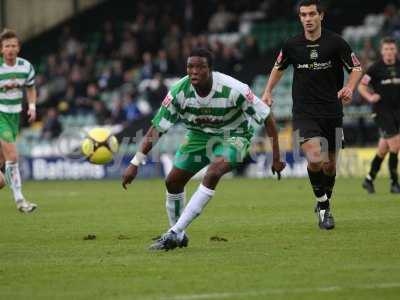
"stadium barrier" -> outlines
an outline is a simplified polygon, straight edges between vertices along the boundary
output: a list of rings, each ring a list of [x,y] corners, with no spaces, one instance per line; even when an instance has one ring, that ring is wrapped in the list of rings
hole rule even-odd
[[[44,157],[23,157],[21,163],[21,171],[22,175],[25,180],[79,180],[86,179],[90,180],[109,179],[116,179],[121,178],[122,171],[128,166],[131,156],[126,156],[120,157],[116,157],[113,163],[106,165],[94,165],[82,159],[72,159],[60,156]],[[366,148],[362,149],[354,148],[349,148],[342,151],[339,159],[338,168],[338,175],[345,177],[359,177],[364,176],[368,172],[371,161],[375,154],[376,148]],[[139,178],[158,178],[163,177],[168,173],[172,166],[173,155],[162,155],[158,161],[149,161],[139,169]],[[260,153],[253,156],[251,161],[248,166],[244,175],[251,178],[261,178],[273,176],[270,170],[271,157],[271,153],[263,154]],[[288,151],[281,156],[287,161],[287,166],[282,175],[286,177],[307,177],[306,166],[305,158],[295,159],[293,152]],[[387,168],[383,167],[381,174],[383,177],[388,175]]]

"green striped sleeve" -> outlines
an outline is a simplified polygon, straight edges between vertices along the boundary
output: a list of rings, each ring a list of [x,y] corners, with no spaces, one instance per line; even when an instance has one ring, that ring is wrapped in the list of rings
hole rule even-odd
[[[31,86],[35,84],[35,71],[32,65],[33,64],[30,64],[30,68],[27,79],[26,86]]]
[[[169,130],[178,120],[179,119],[178,112],[176,105],[176,101],[175,97],[172,96],[171,92],[169,92],[162,102],[162,105],[155,116],[152,120],[153,125],[159,132],[163,133]]]
[[[247,90],[241,92],[236,103],[241,106],[243,112],[244,112],[249,116],[256,122],[260,124],[264,123],[270,113],[270,108],[263,102],[252,92],[250,88],[247,88]]]

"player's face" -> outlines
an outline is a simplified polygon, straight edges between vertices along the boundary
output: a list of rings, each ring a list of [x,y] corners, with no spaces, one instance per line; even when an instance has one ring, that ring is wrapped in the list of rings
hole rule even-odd
[[[308,6],[301,6],[299,10],[299,16],[305,32],[314,32],[320,28],[321,26],[321,22],[323,18],[323,13],[319,13],[316,5],[312,5]]]
[[[398,52],[396,44],[392,43],[384,43],[381,47],[381,55],[383,60],[386,61],[395,61],[395,60],[397,56]]]
[[[17,38],[9,38],[11,39],[6,39],[2,41],[1,46],[1,52],[5,60],[15,60],[20,50],[19,42]]]
[[[193,56],[188,58],[187,63],[187,73],[189,76],[191,80],[192,85],[196,87],[197,86],[204,86],[209,82],[210,78],[211,71],[206,58],[204,57]]]

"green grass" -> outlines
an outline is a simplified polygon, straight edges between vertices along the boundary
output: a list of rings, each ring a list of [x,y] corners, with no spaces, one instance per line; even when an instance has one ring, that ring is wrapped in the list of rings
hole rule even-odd
[[[167,220],[164,207],[164,187],[161,180],[136,181],[127,192],[121,189],[119,182],[108,181],[88,182],[29,182],[25,184],[25,194],[38,203],[40,208],[32,215],[17,213],[8,190],[1,191],[0,210],[0,299],[163,299],[167,300],[232,299],[398,299],[400,294],[400,244],[399,223],[400,197],[388,193],[388,180],[377,180],[377,195],[367,195],[360,187],[361,179],[338,179],[334,206],[337,228],[332,231],[322,231],[317,228],[313,208],[314,202],[307,179],[263,180],[233,179],[221,182],[216,194],[202,216],[195,221],[189,229],[190,243],[188,248],[170,252],[152,253],[147,250],[152,238],[167,229]],[[227,242],[210,242],[210,237],[215,235],[226,238]],[[191,194],[199,183],[191,182],[187,191]],[[87,234],[96,234],[96,240],[83,240]]]

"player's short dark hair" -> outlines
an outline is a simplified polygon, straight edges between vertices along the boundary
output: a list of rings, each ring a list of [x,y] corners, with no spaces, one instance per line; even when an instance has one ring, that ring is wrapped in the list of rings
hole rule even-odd
[[[388,37],[383,37],[380,41],[380,47],[381,47],[385,44],[395,44],[397,47],[397,43],[396,39],[395,39],[392,37],[386,36]]]
[[[324,12],[324,9],[322,5],[319,0],[300,0],[297,5],[297,13],[300,13],[300,7],[307,6],[315,5],[317,9],[318,13],[320,13]]]
[[[15,31],[10,29],[5,28],[0,34],[0,43],[5,40],[7,39],[16,38],[18,39],[18,37]]]
[[[213,55],[211,51],[205,48],[193,48],[190,53],[189,56],[189,57],[193,57],[195,56],[199,57],[203,57],[207,59],[208,66],[209,66],[211,70],[213,66]]]

